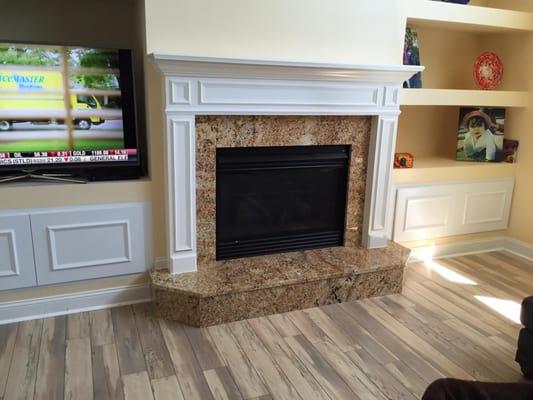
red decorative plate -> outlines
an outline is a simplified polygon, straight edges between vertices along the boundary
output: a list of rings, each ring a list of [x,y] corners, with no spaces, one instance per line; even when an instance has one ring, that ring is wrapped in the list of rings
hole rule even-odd
[[[479,88],[484,90],[491,89],[496,89],[502,81],[504,68],[502,62],[498,56],[491,52],[484,52],[478,56],[474,64],[473,74],[475,83]]]

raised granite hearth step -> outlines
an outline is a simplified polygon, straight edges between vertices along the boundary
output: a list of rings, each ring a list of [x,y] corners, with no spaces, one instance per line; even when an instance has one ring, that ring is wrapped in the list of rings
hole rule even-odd
[[[403,270],[409,254],[409,250],[395,243],[390,243],[384,249],[372,249],[337,247],[230,260],[213,263],[198,272],[172,275],[165,270],[154,270],[151,273],[153,300],[160,317],[199,327],[317,306],[401,292]]]

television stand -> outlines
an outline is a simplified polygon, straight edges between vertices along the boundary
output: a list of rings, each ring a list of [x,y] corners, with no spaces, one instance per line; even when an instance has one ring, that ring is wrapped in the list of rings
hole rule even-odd
[[[15,175],[0,177],[0,183],[3,183],[28,179],[40,180],[52,182],[63,182],[84,184],[88,182],[86,178],[76,178],[71,175],[67,174],[54,174],[38,173],[33,170],[22,170],[21,172]]]

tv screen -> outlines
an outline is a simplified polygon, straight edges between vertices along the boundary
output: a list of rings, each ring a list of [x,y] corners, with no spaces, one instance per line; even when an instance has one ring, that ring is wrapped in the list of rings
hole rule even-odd
[[[10,43],[0,43],[0,169],[38,170],[47,167],[57,169],[93,166],[133,165],[139,164],[135,119],[131,51],[125,50],[49,45]]]

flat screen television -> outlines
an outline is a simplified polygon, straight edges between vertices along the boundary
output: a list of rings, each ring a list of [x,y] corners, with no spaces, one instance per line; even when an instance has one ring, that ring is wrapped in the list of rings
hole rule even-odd
[[[121,49],[109,49],[42,44],[10,43],[0,42],[0,181],[8,175],[27,174],[51,176],[71,175],[85,177],[89,179],[113,179],[139,177],[142,171],[139,151],[136,119],[132,56],[131,50]]]

